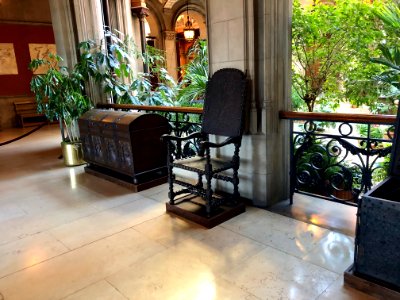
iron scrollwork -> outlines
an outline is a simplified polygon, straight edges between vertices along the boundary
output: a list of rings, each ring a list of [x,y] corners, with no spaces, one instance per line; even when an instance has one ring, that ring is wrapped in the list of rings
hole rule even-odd
[[[200,131],[202,119],[202,114],[194,113],[183,112],[165,111],[152,111],[146,110],[147,113],[156,113],[161,115],[165,117],[169,122],[171,130],[171,133],[178,137],[184,137],[189,135],[195,132]],[[174,158],[183,158],[193,156],[199,153],[200,150],[199,145],[200,140],[197,138],[189,140],[182,141],[171,141],[173,148],[170,150]]]
[[[387,129],[387,137],[383,138],[371,137],[371,124],[366,124],[367,128],[366,136],[356,134],[354,124],[345,122],[336,125],[335,130],[322,130],[318,123],[313,121],[307,121],[303,123],[303,131],[292,131],[293,143],[291,175],[291,185],[292,195],[295,191],[307,193],[330,200],[356,206],[360,196],[371,188],[373,184],[373,174],[379,169],[384,168],[379,158],[388,157],[391,152],[391,145],[393,138],[393,125]]]
[[[175,136],[180,137],[184,137],[189,135],[195,132],[200,131],[201,125],[201,115],[195,114],[172,112],[168,112],[163,114],[169,121],[171,127],[171,131]],[[200,140],[197,138],[183,141],[184,142],[178,141],[174,143],[173,156],[178,159],[181,158],[193,156],[199,153],[199,144]]]

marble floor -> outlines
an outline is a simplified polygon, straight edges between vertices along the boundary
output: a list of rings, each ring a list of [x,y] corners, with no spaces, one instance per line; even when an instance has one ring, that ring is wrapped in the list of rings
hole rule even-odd
[[[85,173],[82,166],[70,168],[64,167],[60,159],[59,132],[55,126],[48,126],[17,142],[0,147],[0,300],[45,299],[163,299],[183,300],[194,299],[204,300],[241,299],[340,299],[375,299],[370,296],[343,286],[343,271],[351,264],[353,256],[353,237],[339,232],[332,226],[328,229],[262,209],[248,207],[246,212],[212,229],[208,230],[165,213],[165,203],[167,199],[166,184],[135,194],[123,187]],[[0,134],[0,143],[23,132],[20,130],[2,130]]]

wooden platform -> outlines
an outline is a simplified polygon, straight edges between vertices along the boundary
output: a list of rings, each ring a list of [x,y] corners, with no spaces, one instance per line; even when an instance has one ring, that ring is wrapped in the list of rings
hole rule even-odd
[[[134,192],[138,192],[163,184],[167,182],[167,176],[160,174],[156,174],[148,175],[147,177],[143,177],[142,181],[138,183],[133,183],[133,181],[130,177],[122,175],[104,168],[89,165],[84,168],[85,172],[93,175],[110,181],[125,187],[133,191]]]
[[[203,198],[190,195],[175,201],[176,205],[172,205],[167,202],[166,207],[167,212],[168,212],[203,226],[207,228],[211,228],[216,226],[246,211],[245,206],[243,201],[238,202],[235,206],[222,206],[211,215],[211,217],[207,217]]]
[[[392,289],[382,284],[363,277],[361,277],[354,273],[353,266],[352,264],[344,273],[344,284],[351,287],[382,300],[400,300],[400,291]]]

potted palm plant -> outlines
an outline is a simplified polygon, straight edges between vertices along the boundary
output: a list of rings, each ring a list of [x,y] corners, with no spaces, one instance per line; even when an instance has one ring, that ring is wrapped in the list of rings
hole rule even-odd
[[[205,94],[206,86],[208,79],[209,66],[208,65],[208,51],[207,42],[204,40],[197,40],[189,51],[187,56],[192,58],[188,64],[184,66],[182,71],[184,75],[180,84],[180,89],[178,97],[179,97],[182,106],[202,106]]]
[[[30,83],[30,87],[34,94],[38,105],[38,111],[44,113],[50,121],[57,119],[60,123],[62,139],[62,147],[64,162],[67,166],[72,166],[79,165],[84,163],[83,159],[82,146],[80,142],[79,131],[77,120],[81,115],[92,107],[92,103],[84,93],[84,82],[87,78],[86,73],[80,72],[76,65],[72,70],[60,65],[62,59],[59,55],[50,54],[45,59],[33,59],[28,67],[33,71],[44,65],[46,70],[43,74],[34,75]]]

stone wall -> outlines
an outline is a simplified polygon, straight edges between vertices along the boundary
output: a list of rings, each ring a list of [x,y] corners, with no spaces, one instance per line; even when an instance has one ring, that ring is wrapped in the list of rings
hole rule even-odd
[[[256,206],[266,207],[288,198],[289,194],[289,129],[286,123],[279,120],[278,111],[288,109],[290,101],[290,23],[291,1],[287,0],[207,0],[207,8],[211,73],[221,68],[231,67],[240,69],[247,72],[251,87],[250,106],[247,123],[248,127],[243,140],[240,154],[241,158],[241,166],[239,171],[240,183],[240,191],[243,196],[252,200]],[[222,184],[220,188],[227,189],[228,185]],[[224,156],[224,151],[219,154]]]
[[[13,22],[36,23],[44,23],[51,24],[51,20],[50,9],[48,0],[2,0],[0,6],[0,22]]]

